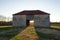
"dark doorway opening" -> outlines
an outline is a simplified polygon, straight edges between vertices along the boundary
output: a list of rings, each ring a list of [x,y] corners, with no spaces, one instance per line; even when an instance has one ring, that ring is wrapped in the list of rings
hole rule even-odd
[[[34,26],[34,20],[26,20],[26,26]]]
[[[29,20],[26,20],[26,26],[29,26]]]

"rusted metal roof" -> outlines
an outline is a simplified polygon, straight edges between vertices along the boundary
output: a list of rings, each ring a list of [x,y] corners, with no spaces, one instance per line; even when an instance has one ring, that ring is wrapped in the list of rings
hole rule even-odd
[[[26,10],[19,12],[15,14],[12,15],[43,15],[47,14],[50,15],[48,13],[38,10]]]

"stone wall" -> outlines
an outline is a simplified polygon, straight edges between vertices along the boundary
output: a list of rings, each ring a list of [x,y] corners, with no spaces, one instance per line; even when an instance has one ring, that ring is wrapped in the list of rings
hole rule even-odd
[[[21,26],[19,27],[24,26],[25,28],[26,24],[26,15],[14,15],[13,18],[13,26]]]
[[[26,20],[34,20],[34,15],[26,15]]]
[[[49,15],[34,15],[35,27],[49,27],[50,26],[50,22]]]
[[[34,20],[34,26],[37,27],[50,27],[50,16],[48,15],[14,15],[13,18],[13,26],[21,26],[19,27],[23,26],[26,27],[27,25],[26,24],[26,20]]]

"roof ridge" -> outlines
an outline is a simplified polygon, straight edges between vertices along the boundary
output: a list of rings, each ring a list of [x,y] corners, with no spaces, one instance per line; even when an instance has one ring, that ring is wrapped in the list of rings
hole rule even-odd
[[[15,14],[12,15],[30,15],[30,14],[34,15],[37,14],[35,15],[40,14],[38,15],[49,14],[43,11],[37,10],[25,10],[20,12],[19,12]]]

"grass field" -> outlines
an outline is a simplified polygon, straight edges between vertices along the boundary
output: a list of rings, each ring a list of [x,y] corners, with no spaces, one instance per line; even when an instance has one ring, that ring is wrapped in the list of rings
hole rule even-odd
[[[11,27],[13,26],[0,26],[0,28],[4,28]]]
[[[0,40],[60,40],[59,36],[60,38],[60,35],[58,35],[60,32],[60,26],[51,26],[51,28],[49,30],[48,32],[45,28],[44,31],[41,29],[40,30],[42,31],[38,32],[36,28],[32,26],[33,27],[22,28],[18,27],[6,26],[0,26]],[[53,32],[53,31],[56,31],[54,35]],[[50,33],[50,31],[51,31],[51,32]],[[56,33],[57,33],[57,34],[56,35]]]
[[[53,28],[60,29],[60,26],[51,26],[51,28]]]

